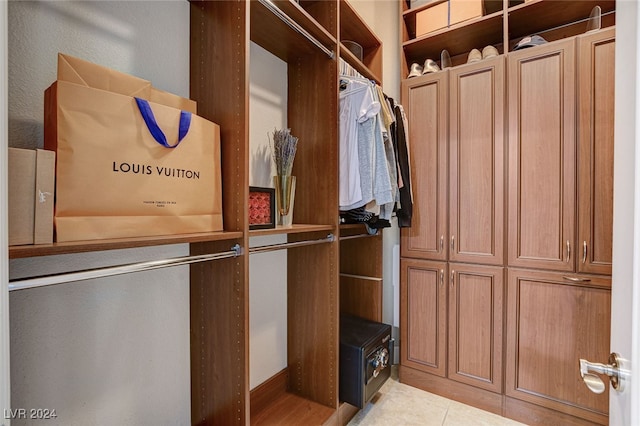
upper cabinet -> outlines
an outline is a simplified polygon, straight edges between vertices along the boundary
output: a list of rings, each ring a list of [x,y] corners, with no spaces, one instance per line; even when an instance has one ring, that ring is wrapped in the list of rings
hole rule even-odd
[[[448,257],[447,203],[448,173],[448,115],[449,71],[444,71],[402,81],[402,102],[406,109],[407,121],[411,124],[409,128],[411,181],[413,196],[413,209],[412,226],[401,228],[401,257],[407,257],[446,261]]]
[[[524,37],[538,33],[549,42],[584,33],[590,22],[589,18],[595,6],[599,6],[601,11],[600,27],[603,28],[615,25],[615,1],[610,0],[600,1],[594,0],[568,1],[543,0],[435,0],[414,8],[409,8],[407,0],[401,0],[401,42],[402,48],[401,75],[407,76],[412,63],[416,62],[422,64],[427,59],[433,59],[441,65],[441,51],[446,50],[450,57],[453,67],[467,62],[469,52],[473,49],[481,50],[491,44],[501,53],[512,51],[515,45]]]
[[[612,262],[613,208],[614,100],[614,78],[615,30],[611,29],[578,37],[578,72],[577,76],[578,92],[578,175],[578,238],[577,242],[578,258],[578,272],[593,273],[610,275]]]
[[[511,53],[507,56],[508,62],[509,194],[509,266],[515,266],[572,271],[575,252],[575,39],[569,39]]]
[[[504,261],[504,202],[505,198],[504,151],[504,125],[505,63],[502,55],[462,67],[457,67],[450,70],[449,147],[449,229],[450,261],[502,265]]]

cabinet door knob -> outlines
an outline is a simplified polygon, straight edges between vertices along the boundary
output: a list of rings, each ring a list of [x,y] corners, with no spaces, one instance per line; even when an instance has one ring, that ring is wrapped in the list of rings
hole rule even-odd
[[[455,272],[453,269],[450,274],[451,287],[453,288],[454,287],[455,277]]]
[[[440,285],[442,288],[444,281],[444,271],[442,268],[440,271]]]
[[[453,255],[455,244],[455,237],[453,234],[451,237],[451,249]]]
[[[438,251],[442,252],[443,251],[444,241],[444,235],[441,235],[440,240],[440,250]]]
[[[583,253],[582,262],[583,264],[586,263],[587,255],[587,243],[585,240],[583,243]]]
[[[569,263],[570,259],[571,251],[570,242],[571,241],[567,240],[566,245],[566,262]]]

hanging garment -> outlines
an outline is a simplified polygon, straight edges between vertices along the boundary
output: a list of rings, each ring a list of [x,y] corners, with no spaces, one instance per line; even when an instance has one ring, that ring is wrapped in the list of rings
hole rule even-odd
[[[410,161],[408,145],[408,127],[406,117],[402,105],[396,103],[390,98],[391,103],[394,105],[394,112],[397,120],[393,126],[394,141],[396,145],[396,156],[399,168],[399,176],[402,180],[402,185],[399,190],[400,196],[400,206],[396,212],[398,219],[398,227],[411,227],[413,205],[411,188]]]
[[[339,193],[339,204],[342,210],[346,210],[355,205],[362,203],[363,197],[361,178],[359,132],[367,132],[376,122],[370,120],[376,116],[380,109],[380,104],[375,100],[368,81],[356,78],[342,77],[341,82],[347,82],[345,89],[340,92],[340,154]],[[364,147],[362,151],[366,155]]]

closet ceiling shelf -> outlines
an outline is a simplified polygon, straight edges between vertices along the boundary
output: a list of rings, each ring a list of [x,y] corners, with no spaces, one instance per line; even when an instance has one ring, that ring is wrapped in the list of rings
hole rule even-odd
[[[250,230],[249,235],[251,237],[272,235],[287,234],[291,234],[311,232],[318,232],[323,231],[330,232],[334,232],[334,226],[330,225],[297,224],[292,225],[294,226],[288,227],[279,227],[267,229]]]
[[[64,254],[79,253],[143,247],[175,244],[209,242],[241,239],[244,234],[240,231],[231,231],[227,232],[200,233],[129,238],[101,240],[81,241],[36,245],[9,246],[9,259],[25,258]]]
[[[262,24],[260,25],[251,25],[251,40],[276,55],[282,60],[287,61],[310,51],[310,47],[314,46],[332,60],[335,56],[335,52],[326,45],[335,46],[335,40],[314,21],[306,19],[306,27],[313,29],[313,34],[280,9],[273,0],[259,0],[251,3],[251,20]],[[320,41],[317,37],[321,37],[324,42]]]

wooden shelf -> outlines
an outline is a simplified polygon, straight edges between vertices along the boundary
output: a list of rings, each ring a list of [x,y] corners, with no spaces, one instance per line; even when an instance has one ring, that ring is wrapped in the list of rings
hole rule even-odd
[[[340,56],[365,77],[374,80],[380,84],[382,81],[382,42],[346,0],[339,0],[340,8],[340,41],[352,41],[362,46],[363,52],[362,60],[356,57],[344,44],[340,43]]]
[[[480,50],[489,45],[493,45],[502,53],[508,53],[517,42],[525,36],[540,33],[548,42],[584,33],[590,13],[595,6],[600,6],[602,11],[602,28],[615,25],[615,0],[533,0],[524,2],[516,1],[510,2],[511,6],[506,10],[498,10],[493,13],[463,22],[420,36],[416,38],[416,14],[438,3],[432,2],[414,9],[408,9],[403,0],[403,9],[401,21],[401,32],[404,63],[400,65],[402,73],[406,76],[412,63],[416,62],[422,65],[426,59],[432,59],[439,63],[442,50],[448,50],[454,66],[466,63],[468,53],[474,48]]]
[[[251,40],[286,62],[291,62],[296,58],[314,53],[320,50],[309,39],[288,25],[258,0],[250,2],[251,22],[261,23],[257,25],[250,25],[250,36]],[[278,8],[329,50],[336,52],[337,40],[300,6],[288,0],[273,1]]]
[[[609,0],[600,1],[598,0],[584,0],[580,1],[566,0],[561,1],[541,0],[532,0],[508,9],[509,31],[509,40],[518,39],[519,38],[589,18],[592,9],[596,6],[600,6],[603,14],[610,11],[615,10],[615,1]],[[587,22],[582,22],[582,33],[586,30]]]
[[[9,258],[11,259],[88,252],[145,247],[163,245],[190,243],[219,241],[223,241],[227,240],[231,241],[240,239],[244,236],[242,232],[215,232],[211,233],[201,233],[174,235],[116,239],[100,240],[69,242],[38,245],[9,246]]]
[[[270,229],[266,229],[252,230],[249,232],[249,236],[252,237],[272,235],[289,234],[326,231],[331,233],[336,231],[332,225],[321,225],[299,224],[295,224],[291,227],[278,227]]]
[[[289,392],[284,392],[276,400],[271,402],[267,407],[258,412],[251,414],[251,420],[250,424],[254,426],[265,425],[293,426],[300,425],[322,425],[335,413],[335,409],[320,404]]]
[[[341,42],[340,49],[340,57],[346,61],[350,65],[364,77],[375,81],[379,84],[381,84],[380,77],[377,75],[362,62],[345,46]]]
[[[466,54],[474,48],[481,50],[488,45],[502,45],[503,23],[503,12],[496,13],[469,20],[404,42],[402,46],[408,65],[414,62],[422,63],[429,58],[439,63],[442,50],[446,49],[452,57]]]

